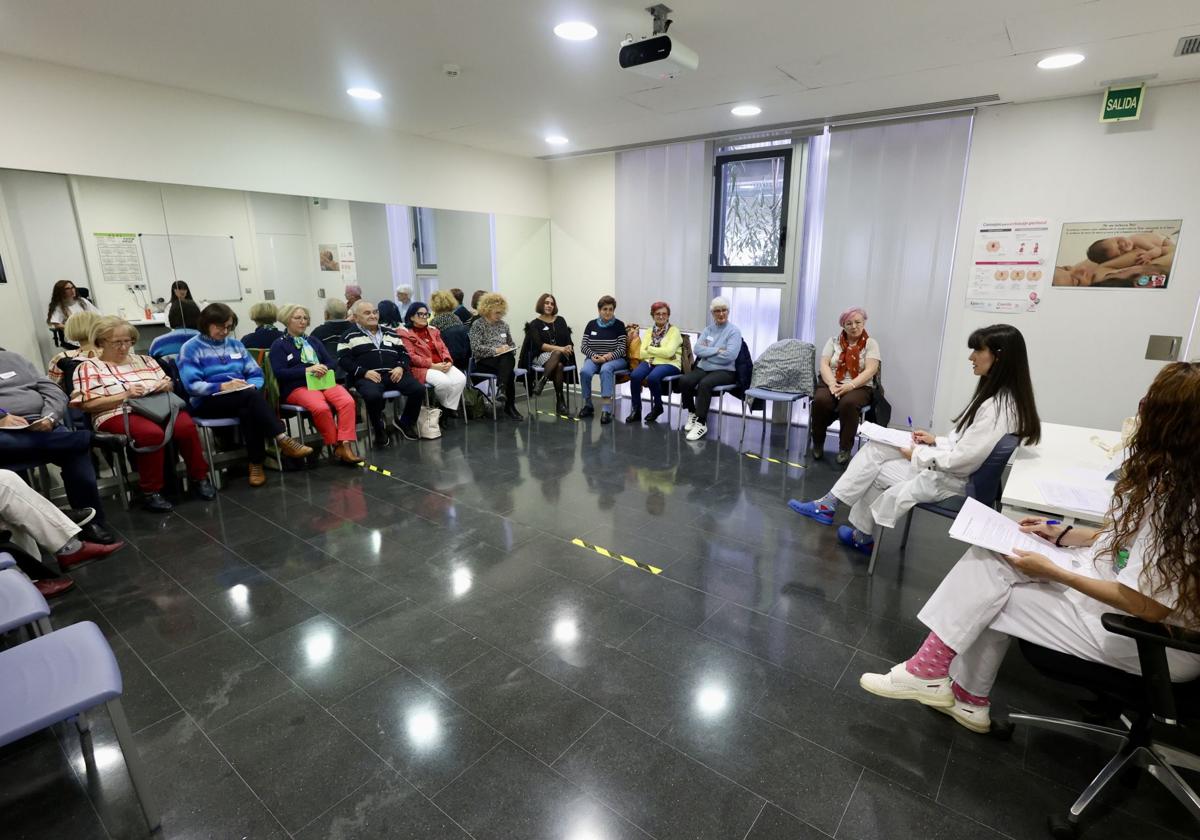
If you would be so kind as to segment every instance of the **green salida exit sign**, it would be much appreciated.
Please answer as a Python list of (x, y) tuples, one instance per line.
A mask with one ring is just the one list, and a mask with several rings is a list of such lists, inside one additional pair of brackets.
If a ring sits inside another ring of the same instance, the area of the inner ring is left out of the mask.
[(1136, 86), (1116, 87), (1108, 88), (1104, 96), (1100, 119), (1101, 123), (1139, 120), (1145, 98), (1145, 83)]

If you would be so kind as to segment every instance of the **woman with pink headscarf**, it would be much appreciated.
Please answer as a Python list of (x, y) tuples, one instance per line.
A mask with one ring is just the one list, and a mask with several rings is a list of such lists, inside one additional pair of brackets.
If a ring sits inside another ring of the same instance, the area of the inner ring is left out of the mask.
[(870, 403), (881, 361), (880, 349), (877, 341), (869, 336), (866, 330), (867, 313), (860, 307), (852, 307), (839, 315), (840, 333), (829, 339), (821, 353), (819, 374), (821, 380), (813, 397), (811, 412), (811, 429), (814, 460), (823, 458), (826, 432), (835, 418), (840, 421), (840, 440), (836, 461), (839, 466), (849, 462), (862, 408)]

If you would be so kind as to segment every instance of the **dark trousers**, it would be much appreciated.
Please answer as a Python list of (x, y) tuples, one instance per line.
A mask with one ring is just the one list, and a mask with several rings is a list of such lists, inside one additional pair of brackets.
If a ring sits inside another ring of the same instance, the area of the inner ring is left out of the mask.
[(408, 428), (416, 424), (424, 397), (425, 387), (406, 370), (399, 383), (392, 383), (388, 372), (381, 372), (382, 382), (376, 383), (364, 378), (358, 379), (354, 384), (354, 388), (363, 398), (372, 427), (377, 431), (385, 426), (383, 414), (386, 401), (383, 395), (387, 391), (399, 391), (405, 399), (404, 407), (399, 422)]
[(11, 554), (20, 570), (33, 581), (54, 579), (60, 576), (11, 541), (12, 533), (6, 530), (0, 532), (0, 552)]
[(695, 414), (700, 423), (707, 425), (707, 416), (714, 387), (733, 384), (736, 380), (736, 372), (731, 370), (708, 371), (695, 366), (689, 373), (683, 375), (679, 381), (682, 394), (682, 405), (684, 409)]
[(93, 507), (97, 512), (96, 520), (102, 524), (104, 517), (97, 487), (97, 481), (90, 454), (92, 433), (88, 431), (72, 431), (60, 426), (48, 432), (13, 432), (0, 429), (0, 467), (54, 464), (60, 468), (65, 492), (72, 508)]
[(266, 454), (265, 438), (275, 438), (284, 431), (283, 425), (260, 391), (251, 388), (203, 398), (191, 412), (193, 416), (207, 419), (226, 418), (238, 418), (247, 451), (248, 461), (258, 466), (264, 462)]
[(661, 411), (662, 407), (662, 380), (666, 377), (680, 374), (679, 369), (673, 365), (663, 363), (652, 365), (643, 360), (630, 375), (632, 411), (641, 412), (641, 389), (643, 382), (648, 386), (651, 396), (652, 408)]
[(870, 403), (873, 391), (868, 387), (860, 387), (843, 394), (839, 397), (834, 397), (827, 386), (822, 385), (817, 388), (812, 400), (811, 415), (811, 432), (814, 449), (823, 450), (827, 430), (836, 416), (840, 425), (839, 451), (851, 451), (859, 424), (861, 409)]
[(495, 374), (503, 390), (507, 403), (510, 408), (515, 406), (515, 379), (514, 375), (515, 365), (514, 353), (510, 352), (502, 355), (475, 360), (474, 367), (475, 372)]

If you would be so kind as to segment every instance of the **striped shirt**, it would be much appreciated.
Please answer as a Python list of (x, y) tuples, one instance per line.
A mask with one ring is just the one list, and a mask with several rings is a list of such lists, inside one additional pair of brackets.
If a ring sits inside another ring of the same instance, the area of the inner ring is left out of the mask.
[(399, 367), (410, 370), (411, 362), (402, 339), (396, 331), (380, 325), (374, 335), (359, 325), (353, 325), (342, 336), (337, 348), (339, 364), (352, 380), (360, 379), (368, 372), (373, 370), (383, 372)]
[[(75, 371), (73, 381), (72, 403), (77, 405), (94, 399), (125, 394), (134, 383), (142, 383), (150, 389), (169, 379), (162, 368), (150, 357), (131, 353), (126, 362), (118, 364), (107, 362), (97, 358), (88, 359), (82, 362)], [(91, 416), (93, 424), (97, 428), (108, 419), (122, 414), (122, 409), (120, 405)]]
[(585, 358), (590, 358), (595, 355), (613, 354), (614, 358), (623, 358), (627, 356), (628, 339), (624, 323), (620, 319), (615, 319), (606, 326), (599, 325), (598, 320), (594, 319), (588, 322), (584, 330), (581, 345), (581, 351)]
[(199, 407), (203, 398), (220, 392), (223, 383), (237, 379), (241, 379), (261, 390), (265, 384), (263, 372), (249, 352), (237, 338), (228, 337), (220, 341), (198, 334), (186, 342), (180, 350), (177, 361), (181, 381), (191, 397), (192, 407)]

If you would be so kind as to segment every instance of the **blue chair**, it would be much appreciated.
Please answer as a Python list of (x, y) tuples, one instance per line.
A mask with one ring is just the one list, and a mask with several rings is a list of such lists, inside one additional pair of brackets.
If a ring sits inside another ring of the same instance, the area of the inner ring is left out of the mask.
[(739, 441), (739, 451), (744, 443), (748, 406), (753, 399), (763, 400), (762, 417), (762, 432), (760, 438), (760, 452), (765, 452), (766, 432), (768, 423), (767, 412), (767, 403), (774, 402), (780, 402), (787, 403), (789, 407), (785, 433), (785, 457), (790, 451), (791, 417), (791, 405), (798, 401), (810, 399), (809, 395), (797, 393), (778, 391), (765, 388), (749, 388), (746, 393), (743, 402), (741, 437)]
[(215, 459), (215, 443), (212, 428), (237, 428), (241, 422), (236, 418), (204, 418), (193, 416), (193, 423), (200, 432), (200, 437), (205, 458), (210, 467), (214, 486), (219, 490), (221, 486), (220, 471)]
[(90, 755), (91, 746), (84, 712), (105, 703), (143, 814), (151, 832), (159, 827), (161, 819), (153, 798), (148, 774), (139, 755), (120, 700), (123, 689), (121, 674), (111, 648), (94, 622), (83, 621), (0, 652), (0, 748), (59, 722), (77, 718), (84, 755)]
[[(33, 583), (20, 572), (14, 569), (0, 570), (0, 635), (18, 627), (31, 626), (35, 635), (44, 635), (53, 631), (49, 619), (50, 609), (45, 599)], [(4, 555), (11, 559), (11, 555)]]
[[(1000, 497), (1003, 472), (1019, 443), (1019, 437), (1014, 434), (1007, 434), (1001, 438), (980, 467), (967, 478), (965, 494), (936, 502), (920, 503), (910, 509), (906, 517), (900, 548), (905, 549), (914, 513), (918, 508), (949, 519), (956, 518), (967, 497), (994, 508)], [(881, 526), (877, 526), (867, 574), (873, 573), (884, 530)]]
[(479, 388), (479, 390), (488, 394), (492, 404), (494, 422), (498, 419), (496, 402), (494, 397), (497, 391), (497, 386), (498, 376), (495, 374), (476, 372), (474, 356), (468, 360), (466, 374), (469, 385), (476, 387), (481, 383), (488, 383), (487, 389)]
[(730, 384), (713, 387), (713, 394), (718, 398), (717, 416), (717, 423), (716, 436), (720, 441), (723, 424), (723, 398), (725, 394), (736, 390), (738, 386), (735, 384)]
[(12, 568), (16, 566), (15, 560), (11, 554), (3, 551), (0, 555), (0, 571)]

